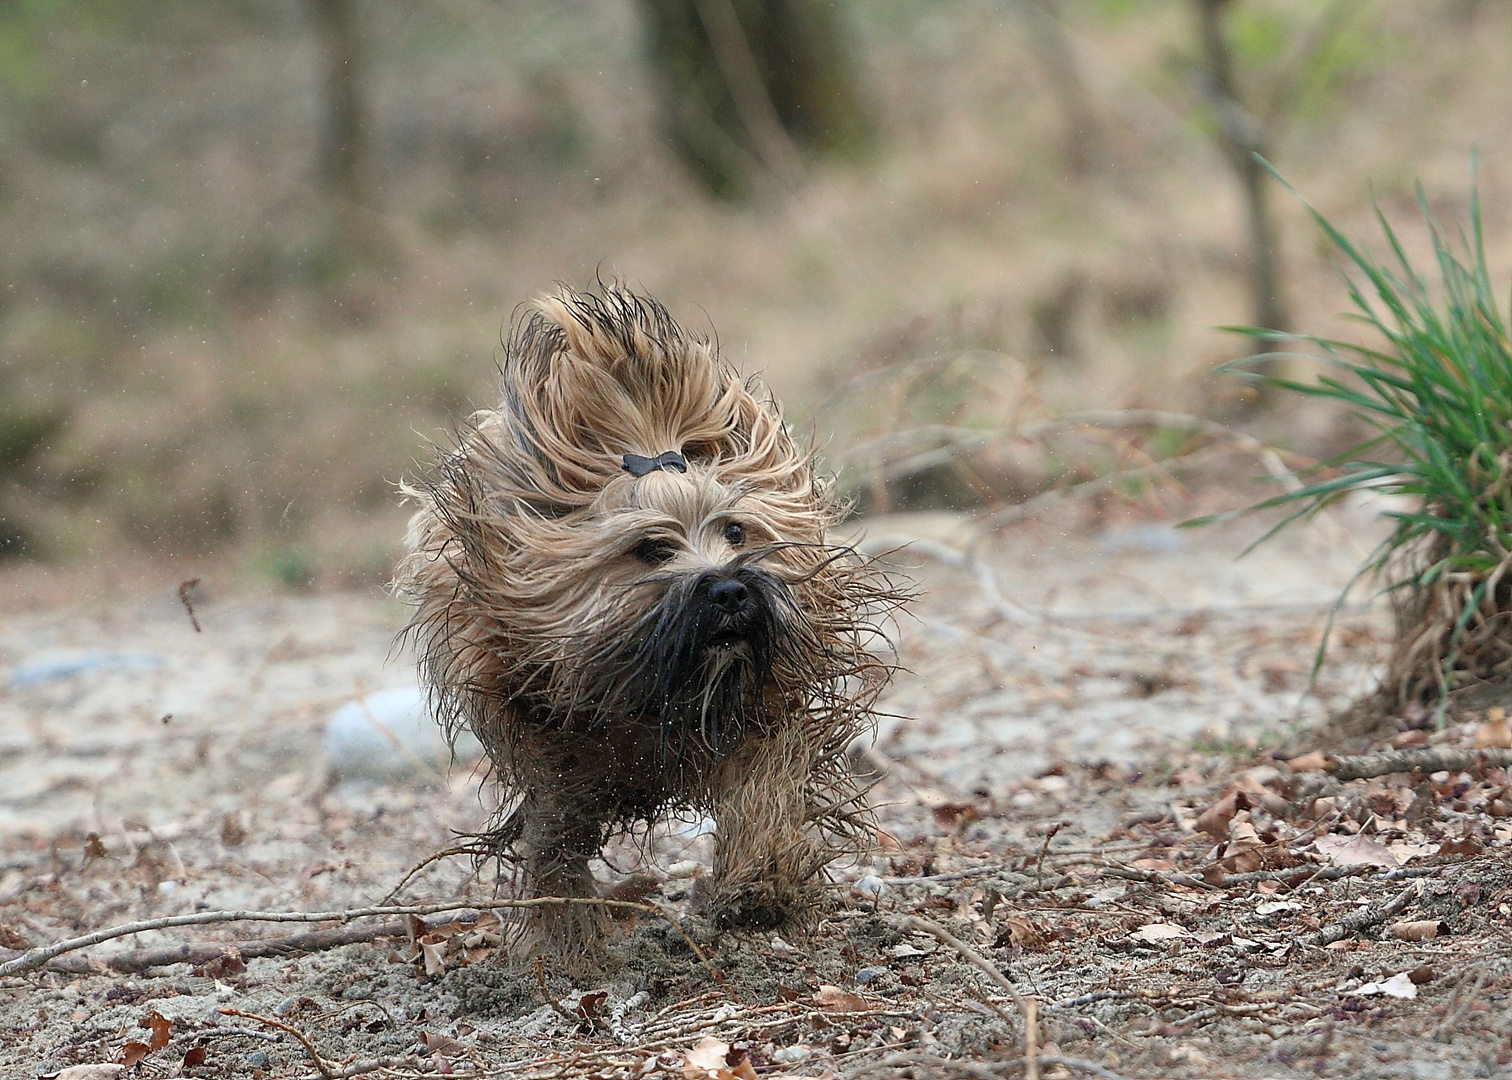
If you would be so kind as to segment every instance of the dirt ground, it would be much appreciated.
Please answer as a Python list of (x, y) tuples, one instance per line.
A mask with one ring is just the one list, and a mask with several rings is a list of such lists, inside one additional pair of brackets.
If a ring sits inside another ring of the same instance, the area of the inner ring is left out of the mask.
[[(697, 918), (698, 881), (708, 865), (707, 822), (671, 822), (647, 842), (614, 846), (597, 872), (612, 895), (649, 900), (669, 914), (620, 920), (612, 972), (578, 981), (561, 972), (515, 975), (489, 958), (499, 939), (494, 878), (457, 855), (405, 872), (482, 822), (490, 799), (472, 762), (382, 782), (333, 775), (323, 742), (328, 718), (345, 702), (414, 680), (409, 660), (393, 643), (404, 612), (379, 594), (220, 595), (213, 580), (198, 595), (198, 633), (171, 586), (141, 597), (45, 608), (6, 618), (0, 636), (0, 963), (29, 948), (135, 920), (215, 910), (331, 911), (383, 904), (474, 904), (415, 922), (353, 920), (355, 943), (313, 952), (256, 946), (258, 938), (341, 928), (234, 921), (148, 932), (57, 956), (47, 969), (0, 978), (0, 1063), (7, 1077), (458, 1075), (730, 1078), (763, 1076), (1512, 1077), (1512, 938), (1512, 798), (1504, 769), (1401, 773), (1344, 781), (1317, 770), (1306, 729), (1365, 690), (1390, 627), (1378, 606), (1347, 608), (1314, 695), (1307, 680), (1328, 606), (1375, 537), (1378, 507), (1358, 506), (1235, 561), (1256, 522), (1185, 533), (1158, 521), (1068, 513), (1008, 528), (963, 564), (964, 520), (941, 514), (865, 521), (861, 541), (873, 550), (922, 541), (890, 561), (919, 582), (920, 600), (895, 628), (900, 671), (874, 745), (854, 752), (857, 768), (878, 774), (879, 848), (856, 865), (835, 867), (834, 908), (811, 938), (712, 936)], [(1509, 745), (1505, 718), (1495, 707), (1454, 716), (1442, 732), (1417, 714), (1388, 724), (1385, 749)], [(187, 962), (140, 968), (144, 951), (209, 942)]]

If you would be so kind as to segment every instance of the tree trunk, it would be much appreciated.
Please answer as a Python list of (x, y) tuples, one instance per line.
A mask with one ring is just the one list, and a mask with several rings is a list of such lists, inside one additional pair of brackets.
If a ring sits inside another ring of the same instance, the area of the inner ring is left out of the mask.
[(361, 52), (352, 0), (309, 0), (322, 60), (322, 110), (319, 146), (319, 173), (322, 186), (329, 195), (351, 206), (365, 205), (369, 196), (367, 169), (367, 116), (361, 88)]
[(724, 198), (739, 198), (768, 181), (789, 189), (801, 180), (805, 157), (853, 151), (864, 145), (867, 127), (839, 14), (832, 0), (639, 0), (647, 32), (649, 57), (660, 79), (666, 135), (677, 154), (712, 192)]
[[(1267, 133), (1262, 122), (1242, 105), (1236, 89), (1231, 56), (1223, 31), (1224, 12), (1233, 0), (1196, 0), (1204, 64), (1204, 92), (1217, 122), (1219, 141), (1242, 186), (1247, 208), (1251, 250), (1250, 269), (1253, 321), (1256, 327), (1285, 333), (1290, 329), (1290, 319), (1282, 294), (1278, 233), (1268, 204), (1266, 171), (1258, 159), (1267, 155)], [(1267, 359), (1256, 369), (1263, 373), (1275, 370), (1276, 361)], [(1275, 348), (1278, 338), (1262, 338), (1267, 347)], [(1262, 400), (1269, 396), (1262, 386)]]

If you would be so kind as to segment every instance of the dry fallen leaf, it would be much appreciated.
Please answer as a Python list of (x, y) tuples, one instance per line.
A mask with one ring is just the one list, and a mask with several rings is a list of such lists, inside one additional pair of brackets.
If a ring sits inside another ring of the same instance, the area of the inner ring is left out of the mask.
[(1168, 923), (1150, 923), (1131, 933), (1130, 938), (1148, 943), (1156, 943), (1189, 936), (1187, 932), (1183, 927)]
[(1387, 932), (1390, 937), (1401, 940), (1416, 941), (1431, 939), (1448, 933), (1448, 926), (1439, 920), (1402, 921), (1389, 926)]
[(181, 1065), (186, 1068), (199, 1066), (205, 1064), (207, 1057), (207, 1047), (200, 1045), (188, 1049), (185, 1053)]
[[(1230, 823), (1237, 812), (1247, 807), (1247, 800), (1237, 791), (1231, 790), (1196, 818), (1195, 824), (1197, 829), (1219, 839), (1227, 838)], [(1243, 798), (1246, 805), (1239, 805)]]
[(152, 1050), (148, 1044), (138, 1041), (127, 1041), (116, 1054), (116, 1063), (124, 1067), (131, 1067), (143, 1060)]
[(152, 1031), (150, 1042), (150, 1049), (154, 1051), (161, 1049), (170, 1042), (172, 1025), (170, 1021), (154, 1010), (146, 1014), (138, 1026)]
[(604, 1016), (603, 1006), (609, 996), (607, 991), (596, 991), (582, 994), (577, 1005), (577, 1014), (584, 1019), (593, 1019)]
[(1254, 910), (1257, 916), (1265, 916), (1282, 912), (1300, 911), (1304, 908), (1303, 904), (1290, 900), (1275, 900), (1259, 903)]
[(870, 1009), (866, 999), (831, 984), (822, 984), (814, 994), (812, 999), (818, 1007), (826, 1011), (845, 1012), (861, 1012)]
[(56, 1074), (51, 1080), (116, 1080), (124, 1071), (126, 1066), (118, 1064), (85, 1064), (67, 1067)]
[(729, 1044), (711, 1036), (706, 1036), (686, 1053), (682, 1071), (684, 1076), (690, 1080), (702, 1080), (710, 1075), (726, 1070)]
[(1292, 773), (1301, 773), (1321, 770), (1325, 767), (1327, 759), (1326, 755), (1320, 751), (1315, 751), (1289, 760), (1285, 763)]
[(1045, 943), (1044, 933), (1029, 920), (1021, 917), (1007, 917), (994, 942), (994, 947), (1000, 943), (1021, 948), (1036, 947)]
[(1340, 865), (1371, 865), (1395, 870), (1400, 864), (1391, 850), (1378, 841), (1362, 833), (1351, 837), (1332, 835), (1318, 837), (1315, 842), (1318, 851), (1323, 854), (1333, 863)]
[(1473, 747), (1477, 749), (1492, 748), (1512, 748), (1512, 724), (1509, 723), (1504, 710), (1497, 708), (1488, 709), (1487, 720), (1477, 726), (1473, 738)]
[(1411, 972), (1402, 972), (1380, 982), (1372, 982), (1363, 985), (1353, 992), (1357, 996), (1383, 995), (1406, 1000), (1415, 999), (1418, 994), (1417, 986), (1411, 978)]
[(424, 963), (425, 975), (430, 976), (436, 976), (444, 973), (446, 969), (445, 954), (445, 939), (433, 940), (438, 935), (427, 935), (417, 941)]

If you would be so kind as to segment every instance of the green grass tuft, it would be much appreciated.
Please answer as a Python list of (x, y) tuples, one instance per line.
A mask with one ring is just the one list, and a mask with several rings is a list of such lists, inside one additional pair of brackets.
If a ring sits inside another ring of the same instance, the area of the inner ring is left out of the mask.
[[(1512, 645), (1494, 643), (1512, 602), (1503, 578), (1512, 563), (1512, 343), (1487, 270), (1478, 195), (1472, 187), (1469, 230), (1451, 238), (1432, 220), (1420, 185), (1417, 196), (1430, 236), (1438, 277), (1433, 284), (1413, 265), (1395, 231), (1378, 208), (1376, 214), (1391, 255), (1381, 262), (1356, 245), (1314, 208), (1307, 209), (1342, 256), (1354, 317), (1380, 335), (1379, 347), (1312, 335), (1286, 336), (1319, 349), (1331, 369), (1309, 384), (1275, 376), (1266, 381), (1291, 391), (1339, 402), (1371, 426), (1375, 434), (1303, 474), (1304, 486), (1258, 503), (1248, 510), (1282, 507), (1293, 511), (1256, 543), (1296, 520), (1310, 517), (1349, 492), (1366, 491), (1413, 498), (1414, 509), (1388, 512), (1396, 525), (1360, 571), (1380, 576), (1397, 598), (1398, 641), (1385, 686), (1403, 701), (1437, 695), (1441, 712), (1449, 691), (1469, 681), (1505, 675), (1512, 666)], [(1235, 327), (1241, 333), (1276, 340), (1273, 331)]]

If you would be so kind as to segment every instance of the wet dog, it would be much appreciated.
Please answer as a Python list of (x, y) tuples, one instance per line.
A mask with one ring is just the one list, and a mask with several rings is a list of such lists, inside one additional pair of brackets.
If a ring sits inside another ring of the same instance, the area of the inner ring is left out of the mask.
[[(844, 750), (872, 722), (871, 706), (889, 673), (864, 647), (869, 626), (895, 601), (885, 582), (851, 551), (826, 545), (826, 531), (839, 516), (833, 492), (791, 437), (776, 405), (757, 380), (737, 377), (709, 341), (683, 330), (655, 300), (612, 286), (598, 296), (565, 289), (534, 303), (505, 346), (500, 405), (475, 415), (426, 480), (405, 488), (417, 507), (397, 585), (415, 609), (409, 626), (436, 711), (451, 734), (470, 729), (482, 742), (503, 793), (502, 808), (487, 834), (489, 849), (517, 865), (528, 897), (595, 896), (589, 864), (611, 834), (672, 812), (706, 813), (718, 827), (707, 914), (717, 928), (770, 929), (808, 922), (822, 899), (826, 865), (865, 839), (865, 802), (845, 763)], [(603, 942), (602, 911), (586, 904), (535, 909), (514, 955), (591, 956)]]

